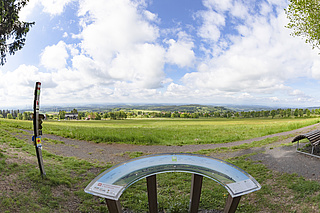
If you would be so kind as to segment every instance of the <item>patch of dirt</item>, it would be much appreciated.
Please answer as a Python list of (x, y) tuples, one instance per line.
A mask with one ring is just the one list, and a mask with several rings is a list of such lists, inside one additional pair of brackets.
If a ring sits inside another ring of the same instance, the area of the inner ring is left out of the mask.
[(36, 159), (32, 156), (27, 153), (19, 151), (16, 151), (19, 149), (15, 149), (10, 147), (5, 144), (0, 144), (0, 150), (2, 150), (2, 153), (10, 157), (5, 160), (7, 164), (8, 163), (10, 164), (14, 163), (23, 164), (23, 163), (36, 164)]

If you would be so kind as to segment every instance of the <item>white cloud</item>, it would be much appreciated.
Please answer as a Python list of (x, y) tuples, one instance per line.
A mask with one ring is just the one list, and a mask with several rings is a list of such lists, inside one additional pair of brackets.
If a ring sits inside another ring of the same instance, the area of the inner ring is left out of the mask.
[[(284, 27), (287, 22), (283, 8), (287, 4), (285, 0), (247, 1), (225, 0), (202, 0), (206, 10), (195, 12), (193, 26), (188, 26), (179, 20), (176, 28), (159, 28), (165, 25), (159, 14), (146, 10), (148, 1), (132, 0), (78, 0), (78, 19), (68, 27), (64, 26), (59, 35), (64, 32), (59, 43), (59, 37), (49, 41), (49, 46), (44, 47), (39, 58), (41, 67), (22, 65), (13, 71), (0, 72), (0, 101), (13, 100), (14, 94), (22, 90), (20, 99), (31, 100), (35, 81), (42, 81), (44, 87), (42, 100), (53, 103), (76, 102), (153, 102), (238, 103), (289, 103), (316, 100), (310, 94), (311, 89), (305, 90), (291, 82), (297, 82), (297, 78), (320, 80), (320, 56), (300, 39), (289, 36), (290, 32)], [(76, 8), (70, 4), (77, 0), (31, 0), (21, 14), (21, 18), (35, 16), (34, 11), (42, 9), (46, 13), (50, 14), (50, 30), (64, 20), (68, 14), (58, 15)], [(166, 71), (166, 64), (177, 65), (178, 72)], [(80, 26), (80, 33), (74, 34)]]
[(30, 18), (32, 16), (33, 16), (39, 12), (35, 12), (36, 7), (37, 8), (42, 7), (43, 9), (42, 11), (51, 15), (52, 16), (56, 16), (62, 14), (65, 8), (69, 3), (77, 1), (78, 0), (29, 0), (29, 1), (25, 7), (23, 8), (22, 9), (19, 14), (20, 19), (24, 21), (35, 21)]
[(248, 16), (248, 7), (240, 2), (235, 0), (234, 5), (231, 9), (231, 13), (234, 17), (244, 19)]
[(66, 48), (67, 48), (66, 42), (60, 41), (57, 45), (47, 46), (44, 50), (41, 55), (41, 63), (46, 69), (53, 70), (57, 70), (65, 68), (67, 64), (67, 60), (69, 56), (69, 55)]
[(312, 77), (315, 79), (320, 80), (320, 59), (318, 58), (314, 60), (311, 70), (312, 74)]
[(141, 45), (138, 45), (134, 48), (130, 50), (119, 53), (111, 63), (111, 68), (109, 71), (110, 77), (117, 79), (127, 81), (134, 83), (137, 87), (142, 88), (148, 88), (152, 89), (161, 87), (161, 84), (165, 76), (163, 71), (164, 61), (164, 54), (165, 52), (163, 48), (157, 45), (149, 44), (145, 44)]
[(169, 47), (166, 55), (166, 59), (169, 63), (176, 64), (180, 67), (190, 67), (194, 64), (195, 58), (195, 54), (193, 50), (192, 49), (194, 48), (194, 44), (187, 34), (184, 32), (180, 32), (178, 35), (179, 37), (177, 41), (173, 40), (175, 39), (171, 39), (165, 43), (169, 44)]
[(208, 10), (206, 11), (202, 11), (198, 13), (198, 16), (203, 19), (203, 24), (200, 28), (198, 32), (198, 35), (202, 38), (207, 40), (217, 42), (220, 37), (221, 33), (220, 32), (220, 27), (225, 25), (225, 18), (223, 14), (220, 14), (212, 10)]
[(240, 95), (239, 93), (239, 98), (244, 99), (250, 99), (254, 98), (251, 94), (247, 93), (241, 93)]
[(229, 10), (232, 4), (232, 0), (223, 0), (225, 1), (217, 0), (203, 0), (203, 4), (208, 8), (213, 9), (215, 9), (219, 11), (225, 11)]
[(23, 7), (19, 13), (19, 18), (24, 21), (30, 21), (29, 18), (35, 8), (39, 3), (39, 0), (29, 0), (29, 1), (25, 7)]
[(170, 83), (167, 88), (163, 95), (166, 98), (164, 99), (170, 102), (170, 101), (175, 103), (183, 101), (186, 99), (193, 99), (194, 101), (193, 91), (188, 87), (174, 83)]
[(44, 8), (44, 12), (46, 12), (52, 15), (57, 15), (61, 14), (64, 10), (65, 6), (75, 0), (37, 0), (40, 1)]
[(91, 0), (80, 0), (80, 9), (79, 14), (82, 18), (83, 22), (83, 30), (80, 35), (83, 40), (82, 43), (82, 49), (96, 60), (111, 60), (116, 51), (117, 52), (131, 48), (133, 44), (140, 43), (153, 42), (158, 36), (158, 28), (145, 21), (135, 5), (128, 0), (119, 0), (115, 1), (109, 0), (103, 0), (95, 1), (94, 5)]
[(270, 99), (269, 97), (270, 101), (275, 102), (279, 102), (281, 100), (277, 97), (270, 97)]
[(296, 89), (297, 90), (294, 90), (289, 94), (295, 96), (300, 96), (305, 94), (300, 90)]
[(81, 0), (79, 14), (83, 29), (78, 37), (82, 39), (81, 44), (82, 51), (95, 62), (95, 73), (108, 82), (113, 79), (132, 83), (138, 87), (147, 88), (156, 88), (161, 87), (161, 83), (164, 79), (163, 67), (165, 62), (164, 57), (165, 52), (164, 48), (154, 43), (159, 35), (159, 29), (150, 22), (157, 20), (156, 15), (143, 9), (144, 4), (134, 3), (128, 0), (120, 0), (116, 1), (108, 0), (100, 0), (92, 5), (92, 1), (86, 0)]
[(157, 14), (155, 14), (147, 10), (146, 11), (145, 9), (144, 14), (147, 19), (147, 20), (152, 21), (158, 23), (160, 22), (160, 20)]
[[(57, 103), (65, 101), (72, 102), (78, 102), (84, 98), (89, 102), (93, 100), (96, 102), (106, 100), (112, 100), (118, 103), (120, 100), (127, 101), (147, 100), (156, 95), (160, 95), (155, 88), (161, 88), (163, 84), (173, 81), (165, 77), (163, 69), (165, 62), (166, 49), (155, 42), (159, 35), (158, 28), (150, 22), (157, 22), (156, 15), (144, 10), (142, 5), (126, 0), (113, 1), (109, 0), (91, 3), (92, 1), (81, 0), (79, 14), (82, 30), (76, 37), (82, 41), (78, 44), (67, 44), (62, 40), (55, 45), (47, 46), (43, 51), (41, 55), (41, 65), (50, 71), (50, 78), (55, 87), (47, 88), (45, 92), (46, 96), (44, 100)], [(179, 41), (179, 45), (190, 46), (190, 45), (185, 37)]]
[(15, 70), (11, 72), (2, 73), (0, 80), (0, 92), (1, 96), (0, 100), (4, 102), (1, 103), (2, 106), (10, 106), (10, 104), (19, 105), (28, 105), (32, 106), (32, 102), (34, 93), (35, 82), (39, 81), (44, 83), (47, 88), (53, 88), (57, 85), (52, 81), (50, 73), (40, 73), (37, 67), (28, 65), (22, 64)]
[[(238, 25), (239, 33), (244, 36), (230, 36), (232, 43), (227, 50), (221, 52), (217, 55), (211, 54), (211, 52), (220, 51), (219, 49), (214, 49), (216, 40), (207, 41), (207, 47), (209, 54), (207, 59), (205, 59), (199, 64), (197, 72), (187, 73), (182, 79), (186, 86), (204, 90), (209, 89), (217, 89), (222, 92), (238, 94), (240, 92), (243, 94), (270, 94), (277, 91), (285, 93), (290, 88), (286, 85), (286, 81), (295, 78), (310, 75), (312, 62), (316, 54), (309, 46), (305, 45), (303, 41), (289, 36), (288, 29), (284, 28), (287, 21), (283, 10), (276, 16), (262, 16), (258, 14), (251, 15)], [(224, 12), (226, 10), (235, 11), (239, 11), (240, 6), (236, 3), (228, 6), (220, 6), (220, 10)], [(211, 22), (204, 22), (200, 28), (210, 29), (210, 27), (216, 27), (216, 22), (212, 21)], [(235, 16), (232, 18), (245, 17), (248, 13), (230, 13)], [(216, 12), (209, 10), (206, 13), (206, 17), (216, 16)], [(215, 6), (216, 2), (212, 0), (211, 5)], [(269, 12), (266, 8), (264, 13)]]
[(272, 5), (271, 5), (266, 2), (262, 2), (260, 6), (260, 11), (259, 11), (261, 15), (266, 16), (267, 16), (271, 13), (269, 12), (272, 12)]

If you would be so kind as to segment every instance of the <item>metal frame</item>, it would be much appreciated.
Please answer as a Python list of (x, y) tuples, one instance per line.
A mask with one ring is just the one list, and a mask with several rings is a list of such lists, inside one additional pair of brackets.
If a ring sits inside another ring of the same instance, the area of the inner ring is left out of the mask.
[(229, 193), (224, 210), (225, 213), (234, 213), (236, 210), (242, 196), (261, 189), (260, 184), (251, 176), (243, 170), (228, 162), (207, 156), (198, 155), (187, 153), (164, 153), (144, 156), (126, 161), (112, 167), (101, 173), (88, 184), (84, 191), (90, 194), (105, 198), (107, 202), (107, 206), (110, 213), (117, 213), (122, 212), (119, 200), (121, 195), (129, 186), (142, 179), (146, 178), (149, 212), (154, 213), (158, 213), (157, 188), (157, 182), (156, 175), (168, 172), (176, 172), (191, 173), (192, 177), (191, 184), (189, 210), (190, 213), (197, 213), (199, 208), (203, 178), (204, 177), (211, 179), (222, 185)]
[[(203, 176), (196, 174), (192, 174), (191, 191), (190, 195), (190, 199), (189, 212), (192, 213), (197, 213), (198, 211), (200, 201), (202, 184)], [(146, 178), (147, 182), (148, 201), (149, 207), (149, 212), (152, 213), (157, 213), (158, 211), (157, 194), (156, 178), (156, 174), (153, 175)], [(224, 213), (234, 213), (236, 210), (241, 198), (241, 196), (236, 197), (232, 197), (229, 193), (228, 199), (227, 197), (226, 204), (224, 209)], [(110, 213), (121, 213), (122, 211), (121, 205), (119, 200), (114, 200), (106, 198), (105, 198), (108, 209)]]
[(318, 158), (320, 158), (320, 156), (313, 154), (315, 147), (311, 145), (312, 147), (311, 153), (309, 153), (297, 150), (299, 149), (299, 140), (297, 141), (296, 152), (304, 154), (310, 156)]

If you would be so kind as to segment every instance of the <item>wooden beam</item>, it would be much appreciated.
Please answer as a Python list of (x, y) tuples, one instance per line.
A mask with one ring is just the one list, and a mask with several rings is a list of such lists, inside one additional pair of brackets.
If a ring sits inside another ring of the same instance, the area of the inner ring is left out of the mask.
[(241, 198), (241, 196), (235, 197), (234, 198), (229, 194), (228, 198), (227, 199), (224, 211), (224, 213), (234, 213), (236, 210), (238, 205)]
[(121, 213), (122, 211), (121, 205), (119, 200), (115, 200), (107, 199), (106, 197), (106, 201), (108, 209), (110, 213)]
[(153, 175), (146, 178), (147, 182), (148, 199), (149, 207), (149, 212), (152, 213), (156, 213), (158, 212), (157, 201), (157, 192), (156, 179), (156, 175)]
[(195, 174), (192, 174), (191, 190), (190, 197), (190, 201), (189, 212), (192, 213), (197, 213), (198, 211), (200, 200), (202, 184), (203, 176)]

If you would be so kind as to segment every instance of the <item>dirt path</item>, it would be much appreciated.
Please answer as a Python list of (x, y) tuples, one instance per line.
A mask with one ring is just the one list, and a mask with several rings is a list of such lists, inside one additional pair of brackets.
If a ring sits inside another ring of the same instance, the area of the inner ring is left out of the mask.
[[(262, 137), (247, 140), (228, 143), (218, 144), (187, 145), (183, 146), (149, 146), (111, 143), (111, 144), (99, 143), (70, 139), (48, 134), (43, 135), (43, 148), (54, 154), (83, 159), (91, 161), (97, 161), (103, 163), (110, 163), (115, 164), (130, 159), (130, 154), (134, 154), (136, 152), (141, 152), (144, 154), (167, 153), (184, 152), (193, 152), (205, 149), (212, 149), (222, 147), (228, 147), (240, 145), (246, 143), (250, 143), (268, 138), (279, 136), (286, 136), (292, 134), (293, 136), (281, 141), (275, 143), (271, 145), (258, 148), (253, 148), (246, 150), (236, 152), (212, 154), (211, 156), (219, 158), (228, 158), (254, 152), (258, 152), (260, 153), (250, 157), (254, 160), (259, 160), (271, 169), (282, 172), (292, 173), (296, 173), (309, 179), (320, 180), (320, 159), (300, 154), (295, 152), (295, 146), (277, 147), (277, 144), (284, 143), (290, 143), (294, 136), (319, 128), (320, 124), (316, 124), (314, 125), (287, 132), (279, 133)], [(55, 144), (50, 141), (46, 142), (46, 138), (63, 142), (61, 143)], [(31, 131), (26, 131), (30, 134), (22, 134), (18, 137), (30, 137)]]

